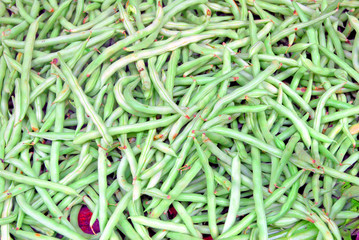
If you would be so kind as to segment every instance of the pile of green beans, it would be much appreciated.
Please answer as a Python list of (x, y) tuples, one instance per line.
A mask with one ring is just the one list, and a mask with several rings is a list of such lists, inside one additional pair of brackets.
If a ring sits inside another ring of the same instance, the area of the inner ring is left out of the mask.
[[(359, 235), (359, 65), (359, 2), (355, 0), (94, 0), (1, 0), (0, 5), (0, 227), (0, 239), (47, 239), (154, 240), (167, 239), (184, 240), (213, 239), (217, 240), (314, 239), (318, 240), (349, 239)], [(79, 212), (85, 206), (93, 213), (88, 222), (92, 233), (85, 233), (79, 226)], [(99, 231), (93, 228), (98, 219)]]

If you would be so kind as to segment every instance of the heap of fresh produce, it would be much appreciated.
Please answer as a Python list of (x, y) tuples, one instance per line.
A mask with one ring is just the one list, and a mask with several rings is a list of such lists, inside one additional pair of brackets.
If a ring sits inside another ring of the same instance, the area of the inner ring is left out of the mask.
[(358, 145), (359, 121), (359, 0), (166, 0), (160, 1), (122, 0), (1, 0), (0, 5), (0, 214), (0, 239), (57, 239), (146, 240), (175, 239), (182, 240), (211, 239), (221, 240), (260, 239), (350, 239), (359, 235), (359, 156)]

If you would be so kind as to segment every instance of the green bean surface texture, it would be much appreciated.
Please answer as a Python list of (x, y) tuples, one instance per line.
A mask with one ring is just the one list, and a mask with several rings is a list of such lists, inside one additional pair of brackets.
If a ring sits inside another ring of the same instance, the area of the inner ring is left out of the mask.
[(312, 239), (323, 240), (359, 239), (359, 0), (58, 0), (1, 0), (0, 8), (0, 239), (127, 240), (266, 240)]

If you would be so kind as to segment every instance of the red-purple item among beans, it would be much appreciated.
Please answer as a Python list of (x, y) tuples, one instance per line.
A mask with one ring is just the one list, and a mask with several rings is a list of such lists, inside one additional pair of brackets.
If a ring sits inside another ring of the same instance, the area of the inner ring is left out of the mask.
[(100, 232), (99, 224), (98, 220), (95, 221), (92, 227), (93, 231), (91, 229), (90, 224), (90, 220), (92, 216), (92, 212), (89, 210), (87, 206), (83, 206), (80, 211), (78, 217), (78, 222), (79, 226), (84, 233), (90, 234), (94, 235), (96, 232), (96, 234)]

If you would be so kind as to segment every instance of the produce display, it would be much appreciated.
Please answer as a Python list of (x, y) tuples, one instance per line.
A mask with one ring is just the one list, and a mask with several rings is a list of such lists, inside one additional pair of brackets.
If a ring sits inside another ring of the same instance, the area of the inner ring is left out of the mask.
[(307, 239), (322, 240), (359, 239), (359, 97), (359, 0), (351, 0), (75, 0), (1, 0), (0, 8), (0, 240), (45, 239), (156, 240), (167, 239), (182, 240)]

